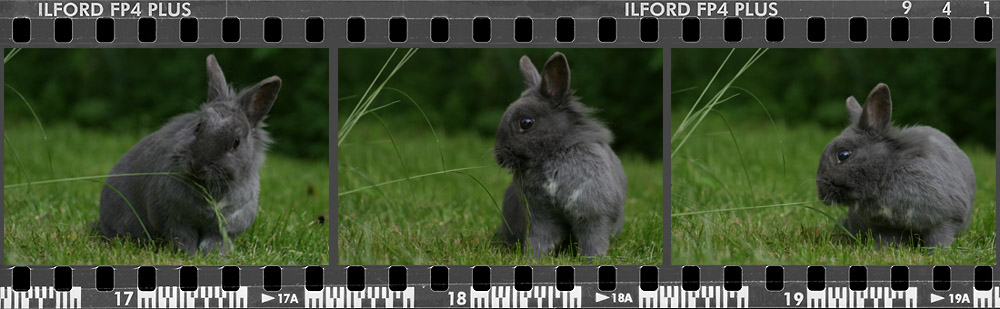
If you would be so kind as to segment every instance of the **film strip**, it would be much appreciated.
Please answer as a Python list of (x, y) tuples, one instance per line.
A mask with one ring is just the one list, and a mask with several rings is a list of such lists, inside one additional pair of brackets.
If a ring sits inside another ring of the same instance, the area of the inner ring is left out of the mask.
[[(653, 49), (661, 61), (662, 81), (662, 141), (671, 141), (672, 112), (688, 112), (672, 109), (679, 65), (678, 53), (688, 49), (893, 49), (992, 49), (992, 99), (995, 103), (996, 72), (993, 12), (1000, 1), (519, 1), (157, 1), (22, 1), (0, 2), (0, 34), (5, 56), (43, 50), (119, 49), (128, 53), (138, 49), (178, 50), (198, 50), (199, 58), (223, 49), (246, 50), (245, 59), (269, 60), (263, 51), (251, 57), (252, 49), (312, 49), (328, 55), (326, 62), (311, 65), (328, 67), (328, 136), (338, 136), (337, 145), (328, 137), (329, 192), (339, 192), (318, 224), (329, 226), (327, 260), (303, 263), (292, 254), (265, 263), (213, 263), (230, 260), (192, 257), (193, 263), (118, 262), (89, 265), (85, 261), (114, 259), (97, 257), (73, 258), (24, 254), (24, 243), (36, 239), (12, 229), (31, 229), (13, 218), (12, 206), (63, 204), (21, 193), (13, 153), (5, 146), (4, 260), (7, 265), (0, 275), (0, 306), (7, 308), (77, 308), (106, 307), (169, 308), (492, 307), (670, 307), (961, 307), (990, 308), (1000, 306), (1000, 287), (996, 278), (996, 224), (968, 233), (978, 241), (987, 240), (992, 252), (975, 251), (968, 257), (935, 262), (936, 255), (926, 252), (894, 265), (865, 265), (863, 257), (855, 263), (829, 263), (840, 259), (815, 258), (815, 263), (785, 262), (768, 255), (770, 261), (737, 265), (679, 257), (672, 249), (677, 237), (671, 191), (672, 147), (661, 146), (662, 179), (652, 182), (662, 187), (652, 213), (636, 212), (638, 201), (627, 202), (626, 216), (654, 218), (663, 231), (654, 237), (633, 239), (636, 221), (626, 221), (623, 237), (610, 245), (634, 242), (633, 249), (657, 256), (651, 260), (619, 256), (594, 262), (560, 257), (535, 260), (512, 253), (516, 261), (500, 263), (488, 256), (479, 264), (474, 257), (425, 256), (420, 249), (400, 258), (345, 237), (365, 237), (380, 230), (400, 229), (398, 224), (357, 229), (352, 221), (373, 219), (342, 211), (345, 203), (358, 206), (372, 201), (350, 195), (358, 190), (381, 187), (355, 173), (348, 187), (337, 162), (344, 122), (358, 97), (348, 97), (342, 68), (362, 57), (352, 51), (385, 49), (383, 56), (409, 50), (516, 49), (525, 55), (543, 48), (547, 58), (555, 50), (565, 52), (576, 74), (601, 65), (579, 67), (571, 51)], [(271, 238), (293, 237), (280, 231), (258, 222), (237, 246), (258, 247)], [(986, 177), (995, 187), (985, 194), (994, 209), (976, 208), (976, 215), (995, 219), (996, 161)], [(522, 83), (513, 59), (504, 59), (510, 68), (477, 68)], [(26, 95), (10, 84), (2, 90), (5, 109)], [(501, 207), (506, 183), (496, 189), (476, 180)], [(469, 217), (438, 212), (440, 229)], [(435, 114), (425, 105), (421, 121), (433, 122), (456, 114)], [(159, 249), (125, 247), (143, 257), (167, 253)], [(21, 64), (5, 61), (4, 81), (20, 78), (6, 69)], [(86, 203), (97, 216), (97, 193)], [(377, 60), (370, 76), (391, 63)], [(491, 243), (477, 230), (474, 244)], [(630, 195), (643, 185), (629, 178)], [(390, 242), (423, 244), (419, 239), (406, 238)], [(263, 205), (262, 216), (282, 214)], [(42, 100), (45, 89), (24, 100)], [(97, 232), (69, 229), (73, 236)], [(309, 196), (323, 186), (309, 183)], [(248, 82), (244, 77), (227, 75), (231, 81)], [(512, 94), (496, 100), (509, 105)], [(236, 260), (267, 260), (237, 255)], [(442, 54), (458, 61), (464, 54)], [(458, 265), (425, 265), (441, 261)], [(293, 245), (278, 250), (298, 252)], [(364, 80), (359, 95), (372, 81)], [(530, 58), (542, 70), (541, 59)], [(966, 239), (963, 246), (978, 248)], [(230, 68), (221, 57), (223, 71)]]

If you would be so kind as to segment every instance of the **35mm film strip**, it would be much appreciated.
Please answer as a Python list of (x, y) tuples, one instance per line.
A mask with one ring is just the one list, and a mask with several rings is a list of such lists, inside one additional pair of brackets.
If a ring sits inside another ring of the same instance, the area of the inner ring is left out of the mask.
[[(478, 307), (998, 307), (1000, 299), (996, 270), (996, 86), (995, 1), (747, 1), (16, 1), (0, 3), (4, 77), (4, 271), (0, 273), (0, 306), (13, 308)], [(938, 129), (971, 165), (936, 165), (957, 160), (940, 136), (906, 129), (917, 123)], [(583, 157), (565, 155), (580, 144), (608, 150), (615, 159), (587, 147)], [(155, 179), (168, 179), (166, 187), (142, 187)], [(938, 168), (913, 177), (897, 171)], [(841, 172), (856, 162), (867, 162), (863, 169)]]

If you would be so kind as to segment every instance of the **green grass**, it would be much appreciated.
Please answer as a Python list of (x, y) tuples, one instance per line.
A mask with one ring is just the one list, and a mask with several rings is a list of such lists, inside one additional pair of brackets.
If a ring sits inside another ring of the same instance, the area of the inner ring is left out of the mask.
[[(187, 253), (177, 252), (169, 245), (145, 245), (119, 239), (107, 240), (88, 225), (98, 218), (101, 181), (72, 181), (4, 189), (4, 260), (5, 264), (60, 265), (138, 264), (239, 265), (320, 265), (329, 263), (329, 224), (316, 222), (316, 217), (328, 210), (328, 163), (324, 161), (303, 161), (270, 154), (262, 170), (258, 217), (249, 230), (235, 239), (235, 246), (228, 254), (188, 257)], [(7, 139), (4, 146), (4, 183), (8, 185), (44, 180), (85, 176), (106, 175), (118, 158), (148, 132), (111, 135), (82, 129), (70, 124), (47, 125), (44, 129), (48, 140), (43, 140), (39, 127), (33, 122), (15, 123), (8, 119), (4, 129)]]
[[(996, 264), (996, 174), (996, 157), (992, 150), (966, 145), (961, 146), (971, 160), (977, 177), (977, 190), (972, 221), (968, 230), (958, 237), (951, 248), (931, 253), (916, 247), (874, 249), (870, 238), (862, 237), (860, 245), (826, 215), (838, 219), (846, 215), (846, 207), (824, 205), (818, 201), (815, 179), (820, 155), (826, 144), (839, 134), (840, 130), (824, 130), (814, 126), (786, 127), (779, 121), (777, 127), (783, 143), (779, 144), (775, 131), (764, 112), (728, 114), (721, 108), (731, 127), (731, 131), (718, 115), (709, 115), (694, 132), (681, 151), (671, 154), (671, 263), (675, 265), (709, 264), (734, 265), (792, 264), (837, 265), (864, 264), (930, 264), (989, 265)], [(718, 210), (797, 202), (804, 202), (804, 206), (783, 206), (732, 211)], [(676, 130), (686, 110), (673, 110), (672, 129)], [(750, 104), (756, 106), (754, 101), (744, 98), (725, 104)], [(732, 134), (738, 144), (739, 154)]]
[[(338, 254), (340, 264), (384, 264), (501, 265), (520, 264), (559, 265), (588, 263), (570, 251), (536, 260), (522, 254), (519, 250), (505, 247), (492, 237), (501, 222), (500, 210), (504, 191), (511, 180), (511, 175), (497, 166), (492, 155), (493, 140), (465, 132), (436, 132), (443, 150), (443, 162), (431, 130), (425, 124), (409, 126), (387, 122), (391, 138), (376, 117), (364, 117), (338, 149), (338, 191), (343, 193), (375, 184), (404, 179), (398, 182), (339, 196)], [(663, 246), (662, 227), (662, 164), (619, 153), (628, 177), (628, 194), (624, 229), (612, 245), (606, 257), (593, 259), (595, 264), (662, 264)], [(406, 177), (433, 173), (467, 167), (483, 167), (462, 171), (468, 175), (457, 173), (442, 173), (405, 181)], [(414, 107), (394, 105), (386, 113)]]

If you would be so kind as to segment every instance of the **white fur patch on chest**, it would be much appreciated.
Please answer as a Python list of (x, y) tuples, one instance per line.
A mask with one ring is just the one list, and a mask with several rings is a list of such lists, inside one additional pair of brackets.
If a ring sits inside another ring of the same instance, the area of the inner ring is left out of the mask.
[(228, 199), (221, 199), (217, 201), (215, 206), (216, 206), (220, 213), (224, 214), (223, 215), (228, 217), (229, 213), (232, 211), (231, 209), (233, 205)]
[(880, 209), (879, 213), (885, 218), (892, 218), (893, 216), (893, 214), (891, 208), (887, 206), (882, 206)]
[(559, 183), (552, 179), (547, 179), (546, 184), (545, 182), (544, 187), (546, 191), (551, 197), (555, 197), (559, 187)]
[(572, 205), (574, 205), (578, 199), (581, 193), (582, 193), (582, 189), (575, 189), (571, 194), (568, 199), (567, 204)]

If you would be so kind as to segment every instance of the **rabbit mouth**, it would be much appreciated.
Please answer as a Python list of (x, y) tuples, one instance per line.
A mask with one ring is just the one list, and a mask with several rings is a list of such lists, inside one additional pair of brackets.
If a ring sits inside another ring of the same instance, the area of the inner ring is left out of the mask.
[(821, 201), (824, 205), (830, 205), (835, 203), (842, 204), (842, 194), (840, 194), (842, 188), (828, 181), (818, 180), (818, 196)]
[(520, 166), (522, 161), (525, 159), (515, 154), (508, 149), (495, 149), (495, 159), (498, 165), (502, 168), (507, 169), (512, 171), (518, 169)]
[(497, 157), (496, 159), (499, 166), (502, 168), (510, 170), (515, 170), (519, 167), (518, 160), (511, 157), (507, 157), (501, 158), (502, 157)]
[(189, 167), (189, 174), (195, 178), (199, 180), (205, 181), (210, 183), (215, 182), (226, 182), (231, 178), (229, 173), (223, 168), (217, 165), (213, 164), (209, 164), (199, 168), (193, 165)]
[(212, 196), (217, 197), (225, 195), (229, 190), (233, 178), (231, 174), (224, 169), (216, 165), (209, 165), (199, 169), (192, 169), (188, 174), (192, 176), (196, 182)]
[(829, 196), (825, 198), (821, 198), (822, 203), (825, 205), (830, 205), (832, 204), (832, 200)]

